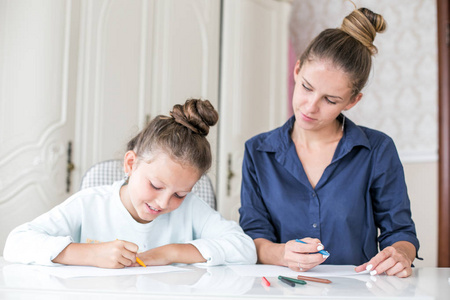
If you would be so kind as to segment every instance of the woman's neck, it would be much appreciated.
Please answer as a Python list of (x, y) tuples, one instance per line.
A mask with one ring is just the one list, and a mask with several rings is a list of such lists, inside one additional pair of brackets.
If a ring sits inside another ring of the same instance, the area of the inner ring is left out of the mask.
[(343, 135), (343, 131), (342, 124), (336, 119), (330, 126), (323, 128), (319, 130), (306, 130), (298, 126), (298, 123), (295, 122), (292, 130), (291, 137), (296, 145), (300, 145), (309, 149), (314, 148), (321, 147), (328, 144), (337, 142), (341, 139)]

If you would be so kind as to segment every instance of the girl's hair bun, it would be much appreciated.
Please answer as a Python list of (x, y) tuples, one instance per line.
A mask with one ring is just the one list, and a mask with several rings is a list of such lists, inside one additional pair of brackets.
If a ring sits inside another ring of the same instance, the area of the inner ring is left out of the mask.
[(179, 124), (183, 125), (189, 129), (193, 132), (204, 136), (208, 135), (210, 127), (215, 125), (219, 118), (218, 112), (214, 108), (212, 104), (207, 100), (193, 99), (189, 99), (182, 105), (178, 104), (174, 106), (172, 111), (170, 113), (171, 117)]
[(382, 32), (386, 29), (387, 25), (384, 19), (381, 15), (377, 14), (366, 8), (360, 8), (353, 11), (347, 16), (344, 19), (340, 29), (348, 34), (357, 40), (369, 49), (372, 54), (377, 54), (377, 48), (373, 44), (375, 37), (377, 32)]

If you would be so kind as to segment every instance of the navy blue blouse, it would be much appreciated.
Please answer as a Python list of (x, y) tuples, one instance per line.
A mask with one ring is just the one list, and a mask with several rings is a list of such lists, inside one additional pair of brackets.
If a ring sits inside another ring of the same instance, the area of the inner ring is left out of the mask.
[(246, 142), (243, 167), (241, 195), (240, 224), (246, 233), (254, 239), (264, 238), (277, 243), (283, 243), (298, 238), (310, 237), (320, 239), (330, 256), (324, 263), (329, 264), (347, 264), (358, 265), (366, 262), (378, 253), (378, 246), (382, 249), (398, 241), (410, 241), (418, 252), (419, 246), (414, 223), (411, 217), (410, 204), (402, 166), (395, 146), (391, 138), (381, 132), (356, 125), (346, 118), (344, 134), (337, 146), (332, 162), (326, 168), (315, 188), (311, 186), (296, 152), (295, 146), (290, 136), (295, 119), (294, 116), (281, 127), (266, 133), (259, 134)]

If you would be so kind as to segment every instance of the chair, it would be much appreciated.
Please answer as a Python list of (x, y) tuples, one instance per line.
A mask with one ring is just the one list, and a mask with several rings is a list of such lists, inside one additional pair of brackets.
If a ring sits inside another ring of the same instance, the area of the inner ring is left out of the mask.
[[(80, 190), (91, 187), (103, 185), (109, 185), (116, 181), (123, 179), (125, 174), (123, 170), (123, 160), (107, 160), (98, 163), (89, 168), (82, 178), (81, 183)], [(210, 179), (205, 173), (199, 180), (192, 189), (193, 194), (194, 193), (214, 209), (216, 209), (216, 199), (213, 187)]]

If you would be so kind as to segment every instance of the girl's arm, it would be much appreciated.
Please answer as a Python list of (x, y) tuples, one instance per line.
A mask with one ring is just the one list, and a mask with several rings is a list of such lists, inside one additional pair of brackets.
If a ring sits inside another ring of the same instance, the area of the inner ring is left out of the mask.
[(80, 220), (80, 213), (79, 206), (73, 201), (69, 201), (70, 197), (66, 202), (55, 207), (32, 221), (16, 227), (8, 236), (6, 241), (3, 255), (5, 260), (18, 263), (48, 265), (53, 265), (52, 260), (71, 243), (76, 242), (76, 237), (79, 236)]
[[(168, 227), (165, 234), (174, 235), (167, 238), (171, 241), (166, 245), (161, 247), (155, 248), (143, 253), (146, 264), (167, 264), (175, 262), (180, 263), (194, 263), (205, 262), (208, 266), (226, 264), (252, 264), (256, 262), (256, 251), (254, 243), (250, 237), (246, 235), (236, 222), (224, 219), (220, 214), (199, 198), (194, 194), (190, 194), (178, 209), (172, 212), (168, 222), (165, 226)], [(142, 259), (140, 254), (137, 256)], [(184, 228), (179, 230), (176, 228)], [(153, 258), (155, 262), (151, 261)]]
[(147, 265), (166, 265), (176, 263), (183, 263), (187, 264), (200, 263), (206, 262), (206, 260), (201, 254), (197, 248), (191, 244), (169, 244), (160, 247), (154, 248), (139, 254), (139, 258)]

